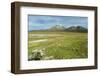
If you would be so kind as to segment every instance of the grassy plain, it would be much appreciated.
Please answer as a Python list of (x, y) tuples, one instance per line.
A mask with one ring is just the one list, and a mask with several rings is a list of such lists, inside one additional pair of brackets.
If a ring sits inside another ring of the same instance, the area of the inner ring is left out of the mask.
[(68, 32), (54, 31), (53, 32), (47, 31), (32, 31), (28, 33), (28, 58), (31, 54), (32, 56), (32, 51), (36, 50), (37, 49), (45, 49), (44, 52), (43, 58), (52, 56), (54, 60), (55, 59), (76, 59), (83, 58), (87, 58), (88, 52), (87, 48), (88, 49), (87, 33), (72, 32)]

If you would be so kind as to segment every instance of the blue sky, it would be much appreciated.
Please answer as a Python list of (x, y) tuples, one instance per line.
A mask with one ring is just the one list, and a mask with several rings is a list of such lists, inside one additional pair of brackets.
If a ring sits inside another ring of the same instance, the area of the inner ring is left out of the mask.
[(28, 28), (29, 31), (34, 30), (44, 30), (56, 25), (60, 25), (58, 24), (65, 26), (65, 27), (76, 26), (82, 26), (87, 28), (88, 24), (88, 17), (84, 17), (72, 16), (51, 16), (37, 15), (29, 15), (28, 18), (28, 24), (29, 30)]

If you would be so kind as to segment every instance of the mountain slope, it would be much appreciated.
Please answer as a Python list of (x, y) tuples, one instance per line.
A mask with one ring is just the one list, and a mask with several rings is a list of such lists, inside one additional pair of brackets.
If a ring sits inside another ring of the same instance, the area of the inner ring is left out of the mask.
[(48, 30), (53, 30), (57, 31), (57, 30), (61, 31), (62, 29), (62, 31), (66, 29), (63, 25), (56, 25), (52, 27)]
[(88, 31), (87, 28), (80, 26), (73, 26), (66, 28), (66, 31), (79, 32), (87, 32)]

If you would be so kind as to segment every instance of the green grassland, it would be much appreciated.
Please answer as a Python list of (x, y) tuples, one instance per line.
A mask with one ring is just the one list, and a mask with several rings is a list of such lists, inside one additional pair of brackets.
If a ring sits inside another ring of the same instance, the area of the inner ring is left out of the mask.
[(42, 51), (44, 51), (44, 56), (43, 54), (44, 59), (40, 59), (42, 60), (46, 60), (45, 59), (45, 57), (49, 57), (52, 56), (53, 58), (51, 59), (74, 59), (85, 58), (89, 57), (86, 55), (88, 55), (88, 51), (87, 48), (88, 50), (87, 44), (88, 46), (87, 37), (87, 33), (72, 32), (68, 32), (54, 31), (53, 32), (47, 31), (32, 31), (28, 33), (28, 56), (29, 58), (32, 54), (32, 50), (33, 51), (36, 49), (46, 49)]

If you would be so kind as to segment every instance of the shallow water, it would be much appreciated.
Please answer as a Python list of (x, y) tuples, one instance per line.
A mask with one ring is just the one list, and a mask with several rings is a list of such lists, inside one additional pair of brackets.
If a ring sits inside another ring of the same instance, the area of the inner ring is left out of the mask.
[(49, 36), (60, 36), (62, 35), (52, 34), (31, 34), (31, 36), (33, 36), (38, 37), (36, 36), (40, 37)]
[(48, 41), (48, 39), (40, 39), (42, 40), (38, 40), (30, 41), (30, 43), (32, 43), (43, 42)]

